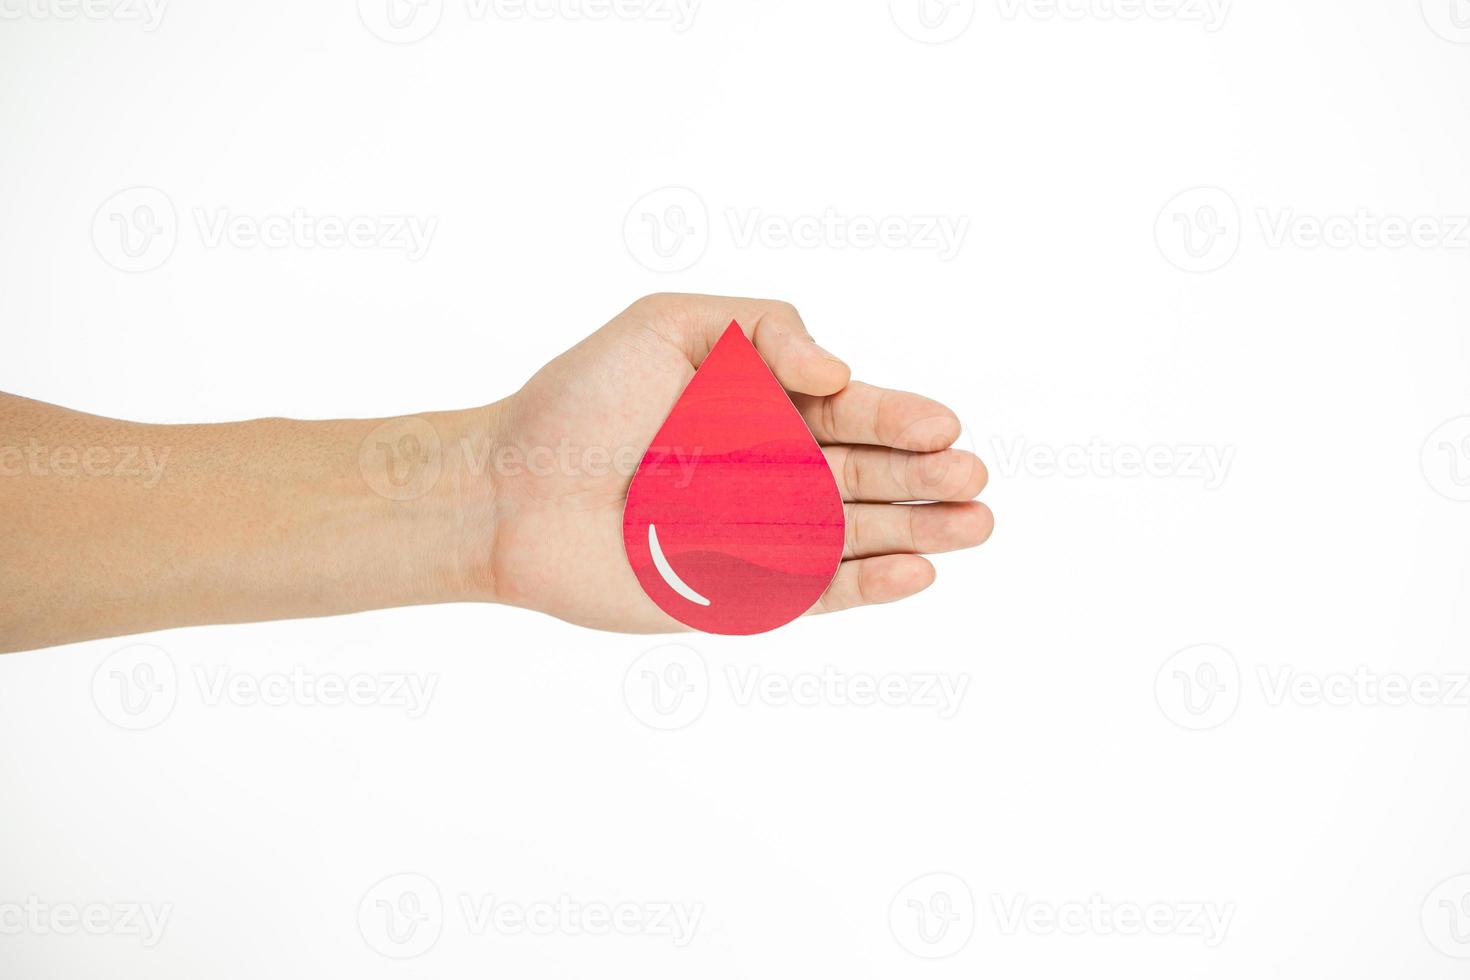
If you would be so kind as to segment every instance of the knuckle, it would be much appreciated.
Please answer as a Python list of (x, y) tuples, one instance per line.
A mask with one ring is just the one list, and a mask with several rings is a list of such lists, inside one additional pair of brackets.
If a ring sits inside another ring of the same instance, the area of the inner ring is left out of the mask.
[(885, 389), (879, 391), (873, 411), (873, 428), (876, 436), (886, 444), (891, 445), (900, 442), (905, 434), (904, 428), (899, 424), (898, 417), (899, 406), (894, 401), (895, 392)]
[(800, 314), (795, 305), (787, 301), (774, 299), (764, 301), (765, 310), (764, 317), (785, 324), (790, 324), (800, 327), (802, 323)]
[(858, 457), (856, 453), (849, 450), (845, 454), (842, 466), (842, 482), (852, 499), (864, 499), (861, 490), (861, 469), (857, 464)]
[(668, 305), (670, 300), (674, 294), (662, 292), (656, 292), (642, 296), (633, 302), (631, 309), (647, 312), (651, 312), (663, 309)]
[(855, 553), (858, 549), (862, 536), (862, 532), (859, 527), (859, 512), (853, 505), (849, 504), (845, 506), (846, 529), (846, 546), (849, 553)]
[(857, 573), (854, 577), (853, 587), (855, 595), (855, 604), (860, 605), (869, 604), (868, 591), (869, 585), (864, 582), (874, 571), (873, 565), (869, 562), (860, 562), (857, 569)]

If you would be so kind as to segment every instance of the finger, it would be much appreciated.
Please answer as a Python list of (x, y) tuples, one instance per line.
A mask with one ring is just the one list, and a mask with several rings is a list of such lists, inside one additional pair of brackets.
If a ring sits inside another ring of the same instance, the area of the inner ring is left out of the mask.
[(993, 515), (987, 506), (976, 502), (907, 505), (847, 503), (844, 558), (861, 558), (870, 556), (909, 553), (940, 553), (978, 546), (990, 536), (994, 525)]
[(860, 382), (852, 382), (834, 394), (823, 397), (794, 395), (793, 400), (819, 443), (855, 443), (886, 446), (920, 452), (936, 451), (950, 446), (960, 435), (960, 422), (951, 410), (938, 402), (920, 395), (877, 387)]
[(822, 449), (836, 480), (842, 498), (846, 501), (892, 502), (913, 500), (956, 501), (972, 499), (980, 493), (988, 481), (988, 473), (982, 461), (973, 454), (963, 450), (947, 449), (932, 453), (914, 453), (871, 446), (828, 445)]
[(685, 294), (663, 294), (645, 299), (665, 335), (681, 345), (697, 367), (734, 320), (751, 340), (779, 382), (789, 391), (821, 396), (839, 391), (850, 379), (850, 370), (843, 361), (815, 344), (795, 307), (784, 301)]
[(892, 602), (920, 592), (934, 582), (935, 572), (932, 564), (921, 556), (901, 554), (846, 561), (842, 563), (832, 583), (810, 612), (817, 613), (832, 612), (863, 605)]

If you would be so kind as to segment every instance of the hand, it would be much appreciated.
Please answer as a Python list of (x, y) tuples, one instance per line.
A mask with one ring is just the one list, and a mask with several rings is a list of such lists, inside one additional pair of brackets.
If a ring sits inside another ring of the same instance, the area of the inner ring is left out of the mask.
[[(489, 463), (479, 478), (492, 484), (493, 539), (484, 589), (492, 600), (535, 609), (587, 627), (628, 632), (683, 630), (644, 594), (625, 557), (622, 528), (623, 506), (634, 468), (700, 363), (732, 319), (738, 321), (797, 406), (826, 455), (845, 503), (847, 535), (842, 565), (813, 613), (904, 599), (934, 581), (934, 567), (920, 555), (976, 546), (988, 538), (994, 522), (988, 507), (973, 500), (987, 481), (985, 467), (973, 454), (951, 448), (961, 428), (950, 409), (921, 396), (849, 381), (849, 367), (813, 342), (795, 308), (783, 302), (663, 293), (639, 300), (598, 331), (545, 366), (520, 391), (491, 408)], [(939, 501), (922, 505), (894, 505), (907, 500)]]

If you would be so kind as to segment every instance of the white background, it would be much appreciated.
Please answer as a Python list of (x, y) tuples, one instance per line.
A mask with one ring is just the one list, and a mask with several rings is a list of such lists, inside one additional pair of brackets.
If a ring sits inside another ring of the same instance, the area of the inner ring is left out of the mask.
[[(977, 0), (799, 3), (705, 0), (688, 20), (651, 0), (599, 18), (580, 8), (431, 0), (394, 30), (384, 1), (169, 3), (159, 20), (114, 0), (69, 19), (67, 0), (0, 1), (0, 389), (107, 415), (151, 421), (387, 415), (487, 403), (647, 291), (688, 290), (788, 298), (863, 380), (931, 393), (957, 408), (989, 469), (997, 532), (982, 550), (938, 558), (939, 581), (919, 598), (738, 639), (596, 635), (529, 612), (468, 606), (408, 609), (335, 619), (167, 632), (0, 658), (0, 971), (6, 978), (361, 977), (1462, 977), (1470, 950), (1470, 695), (1465, 690), (1470, 514), (1470, 231), (1470, 10), (1446, 0), (1212, 3)], [(247, 230), (296, 211), (310, 219), (409, 216), (435, 229), (422, 256), (381, 240), (333, 248), (298, 230), (269, 247), (211, 233), (225, 215)], [(588, 935), (563, 913), (532, 934), (476, 918), (485, 898), (530, 912), (561, 897), (580, 908), (698, 913), (691, 941), (646, 917), (637, 935)], [(292, 676), (367, 679), (375, 704), (325, 706), (304, 695), (213, 697), (219, 678), (265, 683)], [(890, 683), (890, 703), (858, 704), (833, 686), (798, 705), (746, 692), (751, 670), (778, 686), (830, 669), (843, 684)], [(434, 688), (422, 712), (395, 704), (388, 685), (407, 675)], [(966, 229), (953, 255), (922, 234), (936, 216)], [(933, 677), (964, 688), (952, 717), (923, 695)], [(845, 232), (890, 218), (891, 243), (857, 247)], [(129, 927), (133, 905), (167, 916), (161, 935)], [(1419, 241), (1387, 245), (1415, 217)], [(67, 916), (97, 915), (91, 936)]]

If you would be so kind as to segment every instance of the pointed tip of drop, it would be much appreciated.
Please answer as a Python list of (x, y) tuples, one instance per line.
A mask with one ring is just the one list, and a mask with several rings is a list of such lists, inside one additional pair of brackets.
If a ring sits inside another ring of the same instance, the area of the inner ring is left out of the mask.
[(745, 333), (738, 320), (732, 319), (727, 327), (714, 344), (696, 373), (706, 373), (706, 365), (719, 364), (718, 372), (730, 370), (732, 365), (740, 365), (735, 370), (756, 372), (761, 379), (768, 379), (778, 391), (780, 387), (770, 368), (750, 337)]
[(711, 349), (711, 355), (717, 350), (727, 352), (736, 347), (749, 347), (754, 350), (753, 345), (745, 333), (737, 320), (732, 319)]

